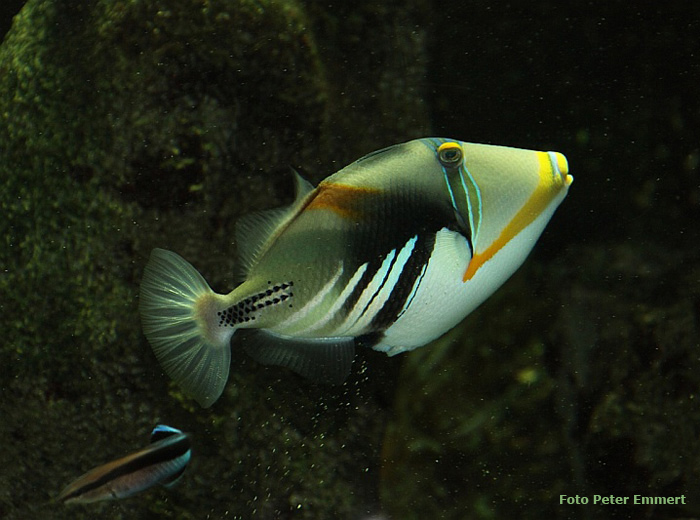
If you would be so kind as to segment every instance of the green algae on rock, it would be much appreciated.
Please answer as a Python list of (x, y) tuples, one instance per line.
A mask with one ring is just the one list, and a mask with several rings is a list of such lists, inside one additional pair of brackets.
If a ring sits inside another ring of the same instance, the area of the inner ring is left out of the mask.
[[(414, 65), (410, 73), (393, 62), (382, 73), (394, 83), (381, 82), (370, 73), (376, 63), (353, 69), (366, 87), (341, 93), (342, 85), (330, 81), (320, 26), (334, 15), (310, 9), (294, 0), (166, 1), (28, 1), (0, 48), (0, 226), (4, 341), (0, 351), (0, 383), (6, 396), (1, 405), (0, 440), (27, 448), (2, 452), (0, 515), (19, 518), (35, 515), (33, 502), (46, 500), (74, 475), (88, 468), (85, 460), (126, 451), (132, 438), (144, 434), (162, 416), (193, 433), (196, 444), (191, 482), (172, 494), (97, 508), (112, 518), (145, 518), (150, 513), (200, 519), (203, 515), (253, 517), (279, 511), (300, 518), (352, 514), (375, 500), (369, 463), (379, 446), (383, 390), (351, 380), (338, 394), (319, 399), (319, 390), (294, 378), (241, 363), (237, 386), (263, 388), (257, 394), (232, 392), (222, 406), (205, 415), (191, 413), (189, 401), (172, 398), (141, 333), (137, 312), (137, 285), (148, 252), (154, 246), (171, 247), (197, 260), (216, 285), (230, 281), (234, 272), (221, 260), (231, 256), (233, 221), (252, 208), (272, 207), (284, 201), (291, 186), (289, 164), (321, 178), (341, 163), (385, 143), (426, 133), (427, 116), (415, 84), (423, 76), (424, 52), (414, 30), (377, 18), (371, 50), (360, 39), (350, 51), (370, 53), (379, 45)], [(398, 84), (404, 86), (408, 105), (383, 107)], [(93, 518), (96, 510), (73, 510), (63, 517)], [(370, 108), (362, 96), (380, 92), (382, 101)], [(362, 430), (338, 427), (347, 423), (362, 425)], [(294, 422), (301, 416), (309, 418), (306, 426)], [(346, 117), (342, 129), (334, 121)], [(348, 99), (342, 107), (332, 100)], [(353, 106), (352, 118), (343, 113)]]

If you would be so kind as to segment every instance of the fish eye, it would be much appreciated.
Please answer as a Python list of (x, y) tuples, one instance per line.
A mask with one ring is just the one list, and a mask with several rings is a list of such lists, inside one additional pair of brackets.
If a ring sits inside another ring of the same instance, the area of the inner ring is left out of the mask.
[(458, 166), (462, 159), (462, 150), (459, 144), (455, 142), (447, 142), (440, 145), (437, 150), (438, 159), (444, 167), (453, 167)]

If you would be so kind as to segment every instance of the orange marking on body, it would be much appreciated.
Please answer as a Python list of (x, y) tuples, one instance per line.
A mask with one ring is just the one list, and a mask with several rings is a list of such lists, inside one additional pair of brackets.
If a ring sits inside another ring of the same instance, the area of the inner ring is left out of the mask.
[(495, 243), (488, 249), (483, 253), (473, 256), (468, 265), (463, 277), (463, 282), (466, 282), (472, 278), (476, 273), (479, 268), (487, 261), (492, 258), (499, 248), (494, 248)]
[(322, 182), (318, 187), (318, 191), (306, 207), (307, 210), (322, 209), (330, 210), (347, 219), (356, 219), (358, 216), (358, 200), (360, 197), (380, 193), (379, 189), (332, 183), (326, 183)]

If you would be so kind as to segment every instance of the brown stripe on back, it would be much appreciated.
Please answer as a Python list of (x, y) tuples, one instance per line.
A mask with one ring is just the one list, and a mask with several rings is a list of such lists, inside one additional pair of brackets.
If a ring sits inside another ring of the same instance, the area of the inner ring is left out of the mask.
[(359, 210), (358, 200), (369, 195), (379, 194), (380, 190), (375, 188), (361, 187), (343, 184), (322, 182), (317, 188), (317, 192), (304, 210), (326, 209), (330, 210), (347, 219), (357, 219), (359, 216)]

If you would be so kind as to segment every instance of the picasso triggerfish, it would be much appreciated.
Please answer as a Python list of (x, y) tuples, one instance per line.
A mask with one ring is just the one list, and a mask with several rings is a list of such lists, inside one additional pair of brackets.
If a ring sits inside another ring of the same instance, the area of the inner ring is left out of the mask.
[(191, 447), (188, 435), (175, 428), (158, 424), (151, 433), (151, 444), (147, 447), (93, 469), (83, 475), (71, 483), (58, 495), (57, 500), (66, 503), (87, 503), (105, 500), (125, 498), (159, 484), (169, 487), (177, 482), (184, 472), (191, 456)]
[(231, 338), (238, 329), (248, 329), (244, 349), (263, 364), (282, 365), (317, 381), (342, 382), (351, 369), (355, 345), (365, 345), (392, 355), (420, 347), (451, 329), (499, 287), (525, 259), (573, 181), (563, 154), (476, 144), (441, 138), (424, 138), (372, 152), (325, 179), (315, 188), (296, 175), (296, 200), (288, 207), (242, 217), (235, 228), (242, 282), (227, 295), (214, 293), (200, 274), (177, 254), (157, 248), (152, 253), (141, 284), (140, 309), (144, 331), (165, 371), (204, 407), (212, 405), (223, 391), (229, 372)]

